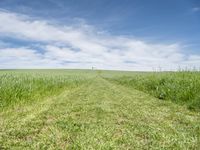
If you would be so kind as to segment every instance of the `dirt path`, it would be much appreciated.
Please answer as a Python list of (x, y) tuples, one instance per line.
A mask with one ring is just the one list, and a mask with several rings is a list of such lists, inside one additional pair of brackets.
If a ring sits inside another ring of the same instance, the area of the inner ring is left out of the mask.
[(197, 125), (200, 117), (199, 113), (192, 112), (183, 107), (173, 104), (170, 102), (161, 101), (142, 92), (118, 85), (112, 83), (99, 77), (98, 77), (91, 82), (69, 91), (65, 91), (60, 95), (49, 98), (37, 103), (12, 110), (9, 110), (0, 114), (0, 148), (20, 149), (198, 149), (199, 143), (200, 125)]

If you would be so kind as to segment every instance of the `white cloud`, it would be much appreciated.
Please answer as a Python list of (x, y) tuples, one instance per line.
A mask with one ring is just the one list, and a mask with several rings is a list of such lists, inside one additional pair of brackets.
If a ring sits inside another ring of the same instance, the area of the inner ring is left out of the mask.
[(200, 11), (200, 7), (196, 7), (192, 8), (193, 13), (194, 12), (196, 12)]
[(83, 23), (78, 26), (60, 25), (56, 25), (43, 20), (35, 20), (27, 16), (3, 11), (0, 11), (0, 33), (2, 37), (6, 36), (14, 38), (42, 43), (40, 48), (43, 49), (42, 54), (39, 50), (26, 47), (10, 48), (9, 47), (0, 49), (0, 68), (90, 68), (93, 66), (102, 69), (138, 70), (151, 70), (154, 68), (161, 67), (166, 70), (176, 69), (181, 65), (185, 66), (189, 65), (200, 67), (198, 59), (200, 56), (186, 56), (181, 50), (181, 46), (176, 43), (169, 44), (155, 43), (148, 43), (144, 41), (133, 38), (122, 36), (117, 36), (109, 35), (97, 30), (93, 27)]

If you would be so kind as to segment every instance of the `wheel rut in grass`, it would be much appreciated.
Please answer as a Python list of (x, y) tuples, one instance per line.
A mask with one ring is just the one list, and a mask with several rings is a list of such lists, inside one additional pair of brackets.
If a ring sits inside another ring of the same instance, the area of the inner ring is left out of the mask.
[(11, 147), (24, 149), (28, 148), (33, 149), (43, 149), (47, 148), (54, 149), (108, 149), (148, 149), (154, 147), (158, 149), (172, 148), (181, 149), (198, 149), (199, 127), (192, 124), (197, 124), (199, 117), (198, 113), (188, 111), (186, 108), (175, 105), (169, 102), (160, 101), (140, 91), (130, 89), (126, 87), (112, 83), (100, 77), (96, 77), (90, 82), (70, 91), (64, 92), (58, 96), (44, 100), (43, 102), (34, 104), (29, 106), (24, 106), (23, 113), (19, 111), (9, 111), (9, 113), (4, 112), (1, 116), (1, 135), (0, 144), (4, 147)]

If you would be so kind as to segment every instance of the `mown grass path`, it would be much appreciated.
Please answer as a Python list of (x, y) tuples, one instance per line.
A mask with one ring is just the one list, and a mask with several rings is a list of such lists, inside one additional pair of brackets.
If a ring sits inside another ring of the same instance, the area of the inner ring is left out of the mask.
[(84, 84), (74, 89), (65, 91), (60, 95), (48, 98), (42, 101), (22, 107), (17, 107), (11, 110), (7, 110), (0, 113), (0, 149), (53, 149), (160, 149), (200, 149), (200, 114), (196, 112), (192, 112), (183, 107), (170, 102), (161, 101), (142, 92), (112, 83), (100, 77), (96, 77), (90, 82)]

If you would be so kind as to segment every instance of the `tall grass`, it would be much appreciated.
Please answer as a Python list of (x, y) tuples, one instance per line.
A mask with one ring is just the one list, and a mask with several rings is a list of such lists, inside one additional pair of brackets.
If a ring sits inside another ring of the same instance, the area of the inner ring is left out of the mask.
[(131, 75), (130, 72), (128, 75), (124, 74), (121, 76), (114, 77), (108, 78), (107, 79), (111, 80), (123, 85), (135, 88), (136, 89), (146, 92), (160, 99), (165, 100), (170, 100), (176, 103), (181, 104), (185, 104), (190, 109), (196, 110), (200, 110), (200, 72), (180, 71), (182, 72), (176, 72), (144, 73), (135, 73)]
[(66, 70), (66, 72), (48, 71), (38, 71), (32, 70), (34, 71), (1, 71), (0, 74), (0, 108), (4, 108), (17, 104), (30, 102), (39, 99), (43, 98), (43, 97), (52, 95), (60, 92), (64, 89), (71, 89), (78, 86), (79, 85), (86, 81), (86, 79), (82, 76), (68, 73)]
[(190, 72), (185, 71), (175, 72), (147, 73), (143, 72), (139, 73), (135, 72), (128, 72), (100, 71), (76, 70), (24, 70), (19, 70), (17, 71), (0, 71), (0, 109), (10, 106), (22, 103), (31, 102), (38, 99), (56, 94), (66, 89), (72, 89), (78, 86), (83, 83), (88, 82), (90, 78), (97, 76), (103, 77), (113, 82), (137, 89), (148, 93), (160, 99), (165, 100), (170, 100), (176, 103), (186, 105), (190, 109), (196, 110), (200, 110), (200, 72)]

